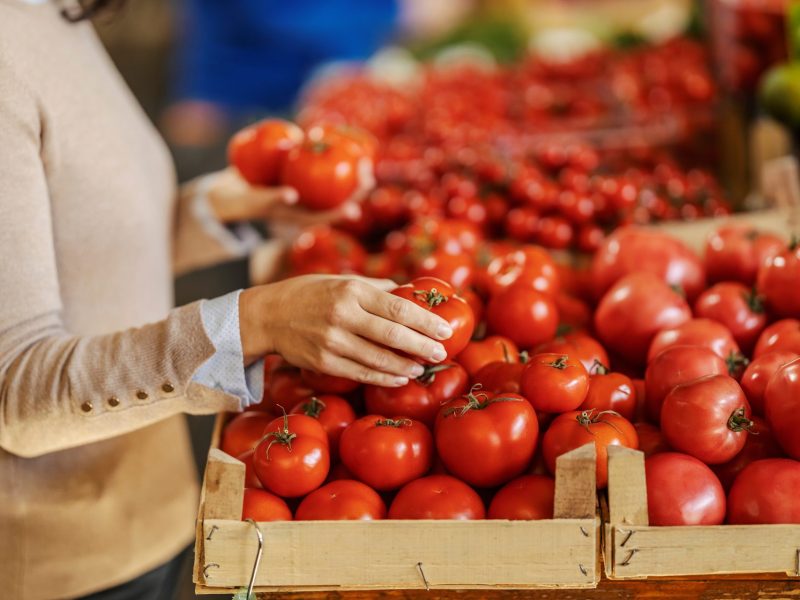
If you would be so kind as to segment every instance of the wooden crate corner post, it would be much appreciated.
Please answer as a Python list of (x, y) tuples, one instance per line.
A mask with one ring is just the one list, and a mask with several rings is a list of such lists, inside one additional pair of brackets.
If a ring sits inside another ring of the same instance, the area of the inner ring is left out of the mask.
[(644, 464), (644, 454), (640, 451), (620, 446), (609, 446), (608, 451), (608, 522), (605, 533), (605, 569), (607, 577), (612, 578), (616, 575), (617, 567), (623, 567), (630, 563), (637, 551), (631, 543), (635, 531), (628, 526), (649, 526), (646, 483)]
[(597, 505), (596, 486), (596, 449), (594, 443), (590, 443), (557, 457), (556, 462), (554, 513), (554, 519), (590, 519), (595, 517)]

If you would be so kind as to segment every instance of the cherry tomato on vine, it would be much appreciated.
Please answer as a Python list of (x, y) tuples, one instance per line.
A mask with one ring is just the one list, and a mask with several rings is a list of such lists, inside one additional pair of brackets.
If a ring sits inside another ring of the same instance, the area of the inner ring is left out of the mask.
[(513, 394), (484, 394), (473, 389), (468, 395), (451, 401), (442, 406), (436, 420), (435, 437), (438, 454), (449, 472), (470, 484), (480, 487), (493, 487), (504, 483), (523, 472), (530, 462), (536, 447), (539, 429), (535, 411), (524, 397)]
[(492, 519), (525, 520), (552, 519), (554, 511), (555, 480), (551, 477), (544, 475), (524, 475), (508, 483), (496, 493), (489, 507), (487, 518)]
[(520, 384), (522, 393), (537, 411), (549, 413), (560, 413), (577, 409), (585, 400), (589, 387), (589, 375), (580, 361), (567, 355), (545, 353), (532, 356), (527, 363), (523, 371)]
[(377, 520), (386, 518), (386, 507), (384, 502), (377, 492), (363, 483), (353, 480), (341, 479), (329, 483), (317, 489), (304, 498), (296, 510), (295, 520)]
[(717, 477), (709, 467), (699, 460), (691, 456), (676, 452), (664, 452), (645, 459), (645, 468), (648, 504), (649, 524), (655, 526), (705, 525), (719, 525), (724, 522), (726, 511), (726, 500), (724, 491)]
[(342, 462), (349, 471), (359, 480), (379, 491), (387, 491), (396, 489), (428, 472), (433, 462), (433, 441), (430, 431), (421, 423), (407, 418), (390, 419), (377, 415), (368, 415), (357, 420), (344, 431), (340, 439), (340, 453)]
[(479, 495), (465, 483), (449, 475), (430, 475), (409, 482), (398, 492), (389, 510), (389, 519), (445, 519), (468, 520), (485, 519), (485, 507)]

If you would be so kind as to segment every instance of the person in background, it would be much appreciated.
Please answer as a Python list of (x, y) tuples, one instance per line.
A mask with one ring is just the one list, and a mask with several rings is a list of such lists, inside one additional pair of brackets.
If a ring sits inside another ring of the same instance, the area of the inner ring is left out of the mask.
[(309, 217), (294, 205), (297, 195), (291, 188), (251, 188), (229, 170), (177, 187), (169, 153), (103, 49), (86, 17), (112, 3), (108, 0), (0, 0), (0, 401), (0, 597), (18, 600), (52, 600), (65, 598), (169, 600), (172, 596), (180, 553), (192, 541), (199, 492), (183, 413), (200, 414), (242, 410), (260, 399), (264, 356), (276, 352), (295, 365), (378, 385), (400, 386), (423, 371), (408, 355), (439, 363), (446, 354), (440, 341), (452, 335), (447, 323), (413, 303), (388, 293), (393, 281), (310, 275), (255, 287), (173, 309), (172, 282), (174, 272), (185, 272), (247, 251), (247, 241), (232, 227), (255, 216), (292, 223)]

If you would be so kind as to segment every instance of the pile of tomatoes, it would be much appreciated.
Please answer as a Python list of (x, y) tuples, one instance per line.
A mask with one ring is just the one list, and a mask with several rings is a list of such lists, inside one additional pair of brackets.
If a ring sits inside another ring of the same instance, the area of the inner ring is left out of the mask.
[[(375, 387), (294, 368), (275, 356), (266, 360), (264, 400), (257, 407), (233, 418), (223, 433), (222, 449), (243, 461), (247, 469), (244, 516), (258, 519), (535, 519), (552, 517), (556, 457), (592, 441), (597, 448), (597, 487), (607, 486), (607, 448), (614, 444), (645, 451), (650, 520), (653, 525), (800, 522), (800, 441), (800, 259), (800, 247), (776, 236), (741, 226), (726, 226), (709, 237), (703, 258), (665, 234), (633, 227), (619, 229), (604, 241), (587, 267), (564, 266), (537, 245), (479, 241), (470, 229), (435, 230), (436, 242), (452, 255), (487, 253), (470, 279), (455, 285), (423, 273), (394, 292), (448, 319), (454, 331), (444, 361), (426, 365), (424, 374), (400, 388)], [(312, 266), (319, 257), (295, 247), (293, 259)], [(351, 249), (343, 256), (358, 266), (369, 259)], [(406, 248), (422, 242), (403, 236)]]

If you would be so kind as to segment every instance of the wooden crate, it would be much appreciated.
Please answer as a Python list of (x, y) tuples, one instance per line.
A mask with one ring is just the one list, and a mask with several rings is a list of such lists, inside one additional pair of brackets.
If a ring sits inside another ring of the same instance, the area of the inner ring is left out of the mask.
[[(264, 539), (263, 556), (255, 577), (256, 592), (332, 590), (440, 588), (462, 589), (594, 588), (600, 580), (600, 527), (595, 488), (595, 449), (592, 443), (557, 459), (555, 519), (536, 521), (344, 521), (276, 522), (258, 524)], [(195, 551), (194, 580), (198, 594), (230, 593), (249, 584), (259, 542), (254, 524), (241, 521), (245, 465), (217, 448), (225, 417), (221, 415), (217, 420), (206, 469), (198, 517)]]
[(642, 452), (612, 445), (609, 449), (609, 479), (603, 554), (606, 576), (611, 579), (636, 579), (658, 576), (782, 573), (800, 578), (800, 525), (742, 525), (657, 527), (648, 525), (647, 497), (644, 467), (644, 456)]

